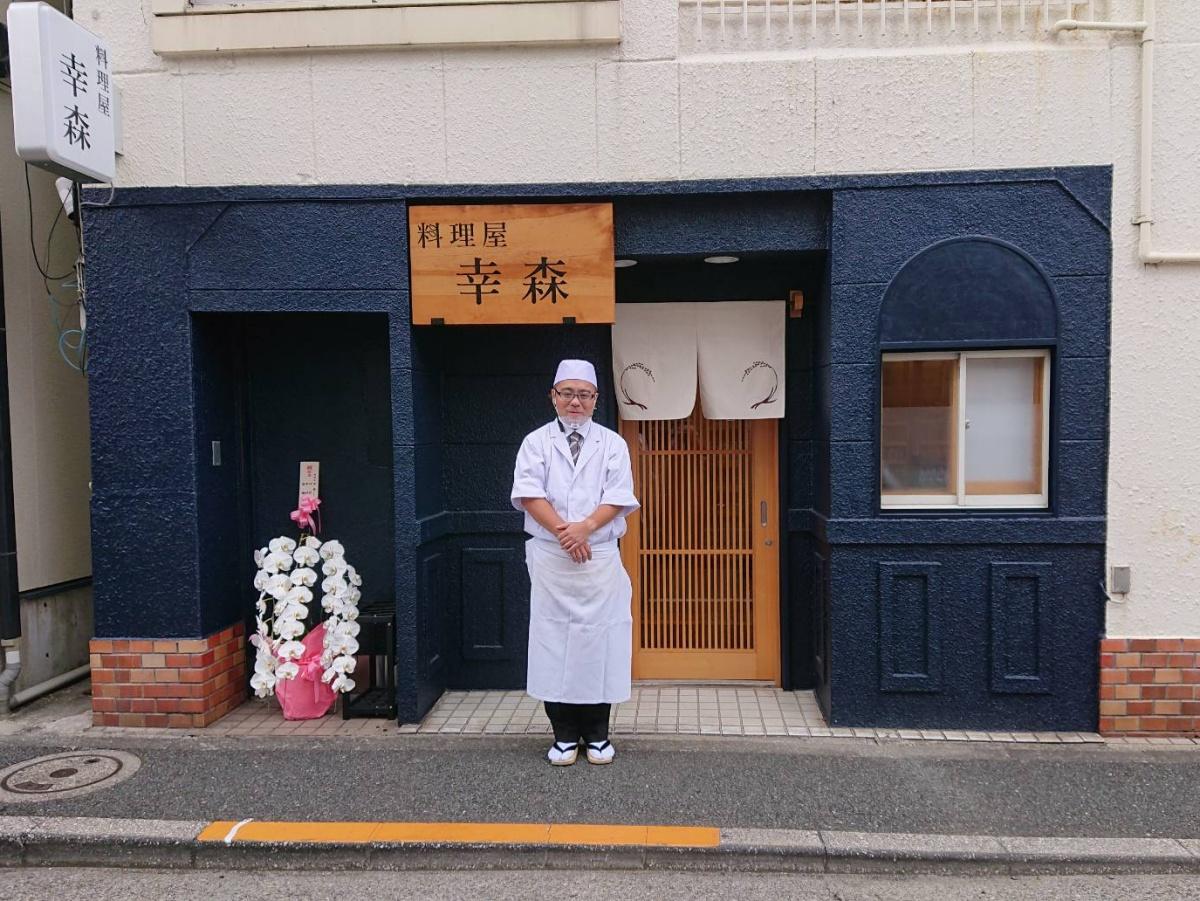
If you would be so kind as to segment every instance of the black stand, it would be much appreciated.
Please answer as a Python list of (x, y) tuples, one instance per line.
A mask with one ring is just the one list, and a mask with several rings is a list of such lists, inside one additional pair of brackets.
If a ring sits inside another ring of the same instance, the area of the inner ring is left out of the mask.
[(393, 601), (380, 601), (361, 607), (357, 621), (360, 625), (359, 642), (359, 656), (368, 656), (365, 667), (361, 661), (353, 677), (361, 688), (344, 696), (342, 708), (343, 719), (376, 717), (395, 719), (397, 714), (395, 677), (395, 610)]

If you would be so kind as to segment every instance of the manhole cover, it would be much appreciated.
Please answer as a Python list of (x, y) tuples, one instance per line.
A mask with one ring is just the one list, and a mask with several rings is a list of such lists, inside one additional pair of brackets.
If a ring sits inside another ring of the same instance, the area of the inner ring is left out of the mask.
[(140, 767), (141, 760), (133, 754), (114, 750), (94, 750), (83, 752), (69, 752), (45, 756), (22, 762), (0, 770), (0, 802), (33, 802), (68, 799), (113, 786), (133, 776)]

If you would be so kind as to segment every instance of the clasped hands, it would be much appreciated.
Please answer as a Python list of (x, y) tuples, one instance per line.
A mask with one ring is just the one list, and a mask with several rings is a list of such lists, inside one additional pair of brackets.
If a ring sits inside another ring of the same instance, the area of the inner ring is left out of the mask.
[(574, 562), (583, 563), (591, 559), (592, 553), (588, 540), (594, 529), (587, 518), (581, 521), (569, 523), (564, 522), (556, 526), (557, 537), (561, 547), (565, 550)]

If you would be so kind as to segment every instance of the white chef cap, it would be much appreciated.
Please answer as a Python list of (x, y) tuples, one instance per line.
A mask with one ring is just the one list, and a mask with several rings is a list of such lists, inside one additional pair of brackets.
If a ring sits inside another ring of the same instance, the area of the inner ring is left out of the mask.
[(592, 363), (585, 360), (567, 359), (560, 362), (555, 375), (553, 384), (557, 385), (566, 380), (580, 380), (588, 382), (598, 388), (598, 383), (595, 369)]

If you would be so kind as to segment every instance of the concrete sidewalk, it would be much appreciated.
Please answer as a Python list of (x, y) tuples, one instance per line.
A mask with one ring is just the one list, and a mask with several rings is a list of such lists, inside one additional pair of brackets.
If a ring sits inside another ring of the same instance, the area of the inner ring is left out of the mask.
[(1200, 792), (1195, 745), (1153, 744), (960, 742), (826, 736), (614, 735), (619, 754), (613, 765), (552, 768), (543, 759), (547, 738), (541, 734), (463, 735), (404, 733), (380, 720), (355, 733), (343, 735), (93, 730), (70, 692), (0, 722), (0, 860), (10, 865), (38, 863), (203, 867), (280, 866), (303, 868), (580, 867), (765, 869), (824, 872), (1200, 872)]

